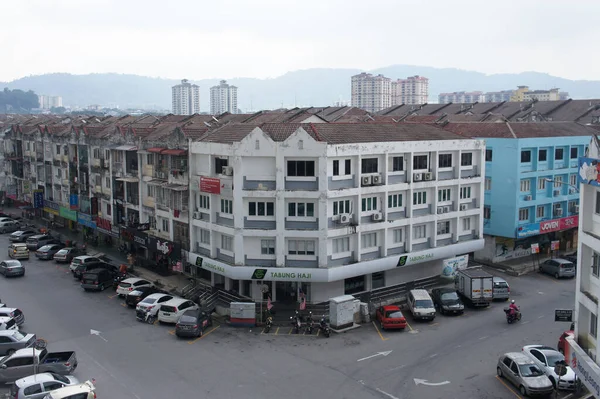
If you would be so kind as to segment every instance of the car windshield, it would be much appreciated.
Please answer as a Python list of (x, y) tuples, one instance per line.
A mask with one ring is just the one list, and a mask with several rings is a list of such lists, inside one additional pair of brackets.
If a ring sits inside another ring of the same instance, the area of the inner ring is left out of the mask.
[(51, 245), (45, 245), (47, 246), (43, 246), (40, 248), (39, 249), (40, 252), (46, 252), (50, 250), (51, 250)]
[(21, 231), (17, 231), (12, 234), (14, 236), (19, 236), (23, 234), (25, 232)]
[(416, 300), (415, 305), (415, 307), (420, 308), (433, 308), (433, 304), (431, 300)]
[(143, 294), (143, 292), (139, 290), (134, 290), (129, 293), (129, 295), (134, 296), (139, 296)]
[(387, 311), (386, 313), (386, 317), (389, 318), (402, 318), (404, 317), (401, 311)]
[(557, 362), (561, 362), (565, 360), (564, 356), (559, 353), (553, 353), (549, 354), (546, 354), (546, 357), (548, 362), (548, 366), (553, 367), (555, 366)]
[(24, 339), (25, 337), (26, 336), (16, 330), (13, 334), (13, 338), (14, 336), (15, 340), (20, 341)]
[(527, 364), (525, 365), (519, 365), (519, 369), (522, 377), (535, 377), (543, 375), (543, 373), (536, 365), (532, 364)]
[(64, 249), (60, 250), (55, 254), (60, 255), (64, 255), (68, 254), (68, 250)]
[(457, 294), (455, 293), (457, 292), (449, 292), (447, 293), (443, 293), (441, 296), (442, 301), (456, 301), (459, 299)]
[(62, 382), (67, 384), (71, 384), (70, 383), (69, 379), (61, 375), (59, 375), (55, 373), (50, 373), (54, 379), (54, 380)]

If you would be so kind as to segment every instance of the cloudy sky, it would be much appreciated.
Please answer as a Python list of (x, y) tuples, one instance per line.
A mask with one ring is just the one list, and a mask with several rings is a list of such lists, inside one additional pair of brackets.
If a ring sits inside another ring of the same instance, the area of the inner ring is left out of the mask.
[(600, 40), (600, 0), (505, 0), (501, 1), (437, 0), (286, 0), (20, 0), (1, 0), (0, 48), (3, 56), (0, 68), (0, 81), (8, 81), (24, 76), (55, 72), (84, 73), (103, 72), (130, 73), (158, 77), (199, 79), (203, 78), (276, 77), (288, 71), (318, 67), (371, 69), (397, 64), (405, 64), (460, 68), (488, 73), (536, 71), (573, 79), (599, 79), (597, 44)]

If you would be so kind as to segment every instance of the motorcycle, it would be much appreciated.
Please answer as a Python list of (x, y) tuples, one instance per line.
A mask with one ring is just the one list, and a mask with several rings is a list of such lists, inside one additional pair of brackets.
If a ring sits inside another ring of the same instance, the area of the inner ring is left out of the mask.
[(299, 332), (301, 328), (301, 322), (300, 317), (298, 313), (298, 311), (297, 310), (295, 316), (292, 317), (292, 315), (290, 318), (293, 328), (295, 334), (299, 334)]
[(151, 309), (138, 309), (140, 310), (136, 310), (136, 319), (141, 322), (145, 322), (149, 324), (153, 324), (156, 320), (157, 316), (151, 314)]
[(314, 322), (312, 316), (312, 312), (309, 312), (309, 314), (306, 320), (306, 327), (305, 332), (312, 335), (314, 327)]
[(514, 322), (521, 320), (521, 314), (520, 310), (516, 310), (513, 314), (510, 308), (505, 308), (504, 311), (506, 315), (506, 319), (508, 324), (512, 324)]
[(120, 282), (124, 280), (128, 277), (126, 273), (124, 273), (120, 272), (116, 274), (113, 280), (113, 287), (116, 289), (120, 283)]
[(269, 332), (272, 327), (273, 321), (273, 317), (270, 315), (268, 315), (266, 319), (265, 324), (264, 333), (269, 333)]
[(319, 329), (327, 339), (330, 335), (330, 327), (326, 321), (325, 316), (323, 316), (319, 324)]

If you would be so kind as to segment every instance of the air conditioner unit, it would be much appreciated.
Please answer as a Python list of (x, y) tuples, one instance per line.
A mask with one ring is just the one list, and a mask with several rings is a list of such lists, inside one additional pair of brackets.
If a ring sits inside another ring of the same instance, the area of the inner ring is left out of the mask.
[(375, 221), (379, 221), (383, 220), (383, 216), (382, 213), (376, 213), (372, 215), (372, 220)]
[(194, 212), (193, 214), (193, 218), (196, 219), (200, 219), (200, 212)]
[(444, 206), (444, 213), (449, 213), (451, 211), (451, 207), (449, 206)]
[(373, 175), (372, 178), (372, 184), (374, 185), (378, 185), (382, 184), (382, 176), (378, 174), (379, 175)]
[(443, 214), (444, 212), (444, 208), (443, 206), (439, 206), (438, 208), (437, 206), (437, 214)]
[(428, 181), (434, 180), (433, 179), (433, 173), (431, 172), (425, 172), (427, 173), (423, 173), (423, 180)]
[(351, 217), (351, 215), (349, 214), (340, 214), (339, 217), (339, 223), (342, 224), (346, 224), (350, 223)]
[(532, 196), (530, 195), (526, 195), (524, 198), (525, 201), (530, 201), (532, 200)]
[(228, 176), (232, 176), (233, 174), (233, 167), (229, 166), (223, 166), (222, 169), (221, 174)]
[(460, 211), (464, 211), (467, 210), (467, 204), (460, 204)]
[(361, 178), (361, 182), (362, 186), (372, 185), (372, 176), (362, 176)]
[(423, 174), (421, 173), (414, 173), (413, 176), (413, 180), (416, 181), (421, 181), (423, 176)]
[(554, 196), (559, 196), (561, 194), (560, 189), (555, 189), (553, 193), (554, 193)]
[(574, 194), (576, 193), (576, 189), (574, 188), (569, 188), (569, 194)]
[(558, 217), (562, 217), (563, 213), (563, 210), (560, 208), (558, 208), (554, 210), (554, 216)]

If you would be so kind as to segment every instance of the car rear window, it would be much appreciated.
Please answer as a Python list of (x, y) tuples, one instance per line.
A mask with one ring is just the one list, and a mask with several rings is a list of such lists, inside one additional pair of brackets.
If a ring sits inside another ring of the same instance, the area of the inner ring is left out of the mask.
[(389, 318), (402, 318), (404, 317), (401, 311), (389, 311), (387, 312), (386, 313), (386, 317)]
[(95, 281), (97, 277), (97, 274), (95, 273), (87, 273), (83, 275), (83, 279), (89, 281)]
[(72, 263), (76, 265), (82, 264), (82, 260), (80, 259), (76, 259), (76, 258), (72, 260)]
[(8, 321), (6, 325), (8, 330), (9, 329), (10, 329), (15, 326), (16, 323), (14, 319), (12, 319)]
[(572, 268), (574, 265), (571, 263), (563, 263), (559, 266), (562, 268)]
[(182, 317), (181, 315), (179, 322), (188, 323), (196, 323), (197, 319), (196, 317), (187, 315), (183, 315)]
[(118, 284), (120, 285), (119, 286), (122, 288), (126, 288), (131, 287), (131, 283), (123, 282), (122, 282)]
[(152, 304), (157, 300), (154, 298), (147, 298), (143, 300), (142, 303), (151, 304)]
[(499, 288), (507, 288), (508, 286), (509, 285), (505, 282), (494, 282), (494, 287)]
[(161, 311), (166, 312), (176, 312), (176, 308), (172, 306), (166, 305), (162, 305), (160, 309)]

